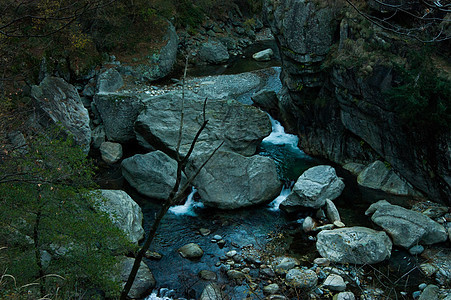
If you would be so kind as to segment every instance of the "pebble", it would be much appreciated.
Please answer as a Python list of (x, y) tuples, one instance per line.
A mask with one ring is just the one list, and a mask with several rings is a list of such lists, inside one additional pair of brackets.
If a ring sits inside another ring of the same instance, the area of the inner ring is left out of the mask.
[(277, 293), (278, 292), (280, 288), (279, 287), (275, 282), (264, 287), (263, 290), (264, 294), (268, 295), (272, 295)]
[(237, 255), (237, 251), (233, 250), (231, 251), (230, 251), (226, 253), (226, 256), (231, 258), (232, 257), (236, 255)]
[(324, 287), (332, 291), (336, 291), (340, 292), (345, 290), (346, 288), (346, 284), (341, 276), (333, 274), (330, 274), (326, 279), (323, 284)]
[(199, 231), (199, 232), (202, 236), (206, 236), (210, 234), (212, 232), (208, 229), (204, 228), (200, 228)]
[(222, 240), (222, 236), (218, 235), (214, 235), (213, 238), (213, 239), (218, 241), (221, 240)]
[(226, 242), (225, 240), (219, 240), (217, 243), (217, 245), (220, 247), (218, 248), (223, 248), (225, 246)]
[(409, 253), (413, 255), (417, 255), (421, 254), (424, 250), (424, 247), (421, 245), (418, 245), (414, 246), (409, 249)]
[(422, 283), (417, 287), (421, 290), (424, 290), (427, 286), (427, 284), (426, 283)]
[(418, 299), (416, 298), (420, 297), (421, 293), (420, 291), (416, 291), (412, 293), (412, 297), (415, 299)]
[(218, 279), (216, 273), (213, 272), (208, 270), (201, 270), (198, 275), (201, 279), (210, 281)]
[(330, 261), (326, 258), (324, 258), (320, 257), (322, 258), (317, 258), (312, 262), (315, 264), (319, 266), (328, 267), (330, 265)]
[(156, 252), (154, 252), (147, 250), (145, 254), (145, 257), (152, 260), (160, 260), (162, 257), (162, 255)]
[(250, 273), (250, 268), (244, 268), (241, 270), (242, 272), (248, 274), (246, 273)]

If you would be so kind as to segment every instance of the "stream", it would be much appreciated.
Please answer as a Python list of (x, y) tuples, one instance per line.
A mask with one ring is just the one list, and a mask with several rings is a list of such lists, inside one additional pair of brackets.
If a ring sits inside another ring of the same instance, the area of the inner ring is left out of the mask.
[[(303, 220), (309, 213), (287, 215), (279, 210), (279, 204), (288, 196), (296, 179), (308, 168), (321, 164), (333, 165), (336, 169), (338, 176), (342, 177), (346, 185), (344, 192), (335, 202), (346, 225), (351, 226), (355, 225), (373, 227), (363, 213), (369, 204), (361, 199), (372, 198), (358, 187), (355, 178), (339, 167), (325, 161), (308, 156), (298, 148), (298, 137), (287, 133), (279, 122), (271, 118), (272, 128), (271, 134), (263, 140), (258, 150), (259, 155), (271, 157), (276, 163), (279, 177), (284, 183), (284, 187), (278, 197), (268, 204), (230, 211), (223, 211), (203, 206), (194, 187), (184, 204), (172, 207), (163, 219), (153, 242), (149, 250), (162, 254), (161, 260), (145, 260), (155, 277), (157, 284), (155, 291), (146, 300), (184, 298), (198, 298), (208, 282), (199, 278), (198, 273), (203, 270), (213, 271), (217, 274), (219, 284), (228, 282), (227, 277), (219, 261), (228, 251), (235, 250), (241, 253), (243, 248), (252, 248), (264, 253), (269, 244), (280, 255), (287, 254), (307, 262), (318, 256), (314, 243), (300, 228)], [(101, 184), (102, 188), (117, 188), (125, 190), (141, 207), (144, 215), (143, 229), (147, 232), (161, 206), (160, 202), (141, 195), (128, 185), (120, 176), (120, 167), (105, 172), (111, 179)], [(200, 260), (192, 261), (182, 258), (176, 250), (189, 243), (196, 243), (203, 249), (204, 255)], [(264, 87), (278, 92), (281, 87), (280, 76), (280, 67), (270, 66)], [(248, 285), (227, 285), (227, 292), (231, 299), (243, 299), (248, 291)], [(394, 251), (393, 257), (401, 257), (396, 263), (412, 260), (403, 251), (398, 254)], [(251, 97), (253, 90), (237, 100), (245, 103), (252, 103)], [(212, 241), (214, 235), (219, 235), (226, 242), (223, 247)], [(247, 59), (246, 68), (262, 68)], [(201, 228), (208, 229), (211, 233), (203, 237), (199, 232)], [(237, 72), (241, 71), (243, 66), (235, 62)], [(275, 246), (274, 239), (280, 243)], [(196, 74), (196, 70), (191, 70), (192, 74)], [(251, 277), (256, 271), (251, 270)], [(227, 73), (235, 73), (232, 69)], [(255, 295), (260, 298), (264, 295)], [(215, 73), (225, 73), (220, 71)]]

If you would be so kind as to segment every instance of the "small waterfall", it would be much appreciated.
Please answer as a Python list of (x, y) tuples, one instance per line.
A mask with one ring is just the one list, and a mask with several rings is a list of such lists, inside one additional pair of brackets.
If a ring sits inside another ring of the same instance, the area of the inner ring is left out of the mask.
[(199, 202), (195, 202), (194, 199), (194, 194), (198, 191), (193, 187), (191, 192), (188, 196), (184, 204), (182, 205), (178, 205), (170, 207), (169, 211), (174, 214), (176, 215), (180, 215), (197, 216), (194, 210), (195, 208), (199, 208), (203, 207), (203, 204)]
[(274, 211), (275, 211), (279, 210), (279, 206), (287, 197), (290, 193), (291, 191), (291, 187), (284, 185), (281, 192), (279, 196), (275, 198), (272, 202), (268, 204), (269, 208), (269, 210)]
[(289, 145), (293, 148), (299, 150), (297, 151), (301, 151), (298, 147), (298, 142), (299, 140), (297, 136), (295, 135), (285, 133), (285, 129), (284, 128), (280, 123), (280, 122), (274, 119), (268, 114), (270, 118), (272, 126), (272, 131), (270, 135), (263, 139), (262, 143), (268, 143), (278, 145)]

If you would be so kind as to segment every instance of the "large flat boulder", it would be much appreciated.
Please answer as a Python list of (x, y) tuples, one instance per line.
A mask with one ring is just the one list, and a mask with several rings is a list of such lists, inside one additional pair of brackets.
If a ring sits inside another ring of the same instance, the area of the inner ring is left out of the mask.
[(406, 209), (400, 206), (392, 205), (389, 202), (382, 200), (376, 203), (371, 205), (366, 212), (366, 215), (372, 215), (371, 220), (386, 231), (393, 241), (394, 244), (406, 248), (410, 248), (415, 245), (420, 244), (424, 244), (428, 245), (436, 243), (447, 241), (447, 233), (445, 228), (422, 213)]
[[(133, 187), (141, 194), (157, 199), (164, 200), (168, 198), (176, 180), (177, 162), (161, 151), (156, 151), (145, 154), (137, 154), (122, 161), (122, 173), (124, 177), (129, 183)], [(185, 180), (185, 176), (183, 174), (183, 181)]]
[(85, 153), (89, 152), (91, 140), (91, 130), (89, 124), (89, 115), (88, 110), (84, 107), (79, 95), (74, 86), (68, 83), (61, 78), (47, 76), (43, 79), (39, 86), (32, 86), (31, 96), (38, 102), (39, 106), (48, 118), (50, 118), (55, 124), (60, 123), (67, 132), (73, 135), (75, 142), (83, 149)]
[(380, 262), (390, 257), (392, 246), (392, 242), (385, 232), (363, 227), (349, 227), (337, 229), (321, 231), (317, 236), (317, 240), (316, 247), (321, 256), (335, 262), (341, 263), (364, 264), (372, 264)]
[[(216, 207), (222, 209), (234, 209), (271, 201), (280, 193), (281, 187), (281, 183), (278, 177), (275, 162), (270, 158), (257, 155), (250, 157), (246, 157), (236, 153), (225, 151), (218, 151), (200, 172), (193, 182), (197, 189), (203, 203), (209, 206)], [(189, 166), (188, 177), (206, 160), (206, 155), (195, 157)]]
[(135, 139), (134, 123), (138, 115), (143, 108), (141, 97), (137, 93), (106, 92), (104, 93), (97, 93), (94, 98), (94, 102), (97, 109), (103, 122), (106, 136), (109, 141), (119, 142), (121, 143), (128, 142)]
[(281, 203), (281, 207), (285, 209), (290, 210), (297, 207), (302, 208), (311, 208), (316, 209), (325, 205), (327, 199), (333, 200), (340, 196), (345, 186), (341, 178), (337, 176), (334, 168), (330, 166), (322, 165), (313, 167), (304, 172), (298, 179), (294, 186), (292, 191), (288, 197)]
[[(205, 111), (206, 118), (209, 122), (200, 136), (195, 148), (194, 153), (209, 153), (224, 139), (223, 149), (232, 151), (248, 156), (254, 154), (262, 139), (271, 133), (271, 124), (268, 116), (257, 108), (242, 104), (233, 100), (208, 100)], [(171, 93), (148, 99), (145, 104), (146, 108), (139, 115), (135, 123), (135, 131), (153, 147), (174, 157), (179, 133), (182, 103), (182, 99), (179, 95)], [(195, 135), (203, 122), (203, 111), (204, 99), (191, 96), (185, 99), (184, 110), (184, 124), (180, 152), (182, 156), (186, 154)]]
[(142, 226), (143, 216), (141, 209), (137, 203), (125, 192), (121, 190), (99, 190), (102, 198), (97, 200), (97, 205), (98, 209), (107, 213), (110, 217), (115, 225), (123, 231), (125, 232), (130, 241), (137, 244), (144, 236), (144, 230)]

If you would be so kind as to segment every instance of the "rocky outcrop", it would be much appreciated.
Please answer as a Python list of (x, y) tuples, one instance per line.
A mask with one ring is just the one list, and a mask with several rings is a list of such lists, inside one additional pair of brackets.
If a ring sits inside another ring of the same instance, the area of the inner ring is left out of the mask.
[[(399, 114), (387, 99), (385, 92), (397, 84), (397, 77), (393, 68), (386, 58), (397, 54), (380, 50), (385, 45), (396, 44), (394, 53), (401, 47), (408, 47), (405, 42), (380, 32), (374, 28), (366, 28), (353, 11), (341, 15), (339, 6), (325, 5), (318, 1), (284, 0), (279, 1), (267, 0), (265, 4), (265, 15), (280, 48), (283, 67), (281, 77), (284, 87), (278, 107), (281, 119), (288, 131), (295, 132), (302, 137), (300, 141), (302, 149), (307, 153), (323, 157), (342, 164), (353, 162), (370, 163), (381, 157), (390, 164), (395, 171), (403, 177), (414, 187), (436, 201), (441, 200), (450, 203), (451, 195), (451, 158), (449, 154), (450, 132), (441, 134), (415, 130), (403, 123)], [(363, 49), (371, 42), (364, 34), (368, 31), (372, 31), (371, 39), (380, 45), (371, 53)]]
[(392, 205), (384, 200), (383, 200), (371, 205), (366, 212), (366, 215), (372, 215), (371, 220), (385, 230), (393, 241), (394, 244), (408, 249), (419, 243), (427, 245), (447, 241), (447, 233), (444, 227), (423, 214), (418, 212), (412, 211), (396, 205)]
[(37, 101), (39, 106), (46, 116), (52, 120), (55, 124), (61, 123), (64, 129), (73, 136), (76, 143), (83, 149), (85, 153), (89, 152), (91, 140), (91, 130), (89, 126), (89, 115), (88, 111), (84, 106), (75, 87), (65, 81), (61, 78), (53, 77), (45, 77), (42, 81), (39, 86), (32, 86), (31, 96)]
[[(232, 100), (208, 100), (205, 109), (205, 114), (208, 124), (200, 136), (194, 150), (194, 154), (210, 153), (215, 148), (224, 140), (223, 150), (230, 150), (247, 156), (255, 154), (257, 147), (263, 138), (271, 133), (271, 125), (268, 116), (257, 108), (251, 107)], [(135, 123), (135, 130), (154, 148), (174, 156), (180, 125), (180, 113), (182, 105), (182, 98), (175, 94), (167, 94), (151, 98), (146, 103), (146, 108), (138, 117)], [(184, 110), (184, 124), (180, 152), (183, 157), (187, 152), (195, 135), (203, 122), (203, 113), (204, 99), (193, 97), (185, 99)]]
[(104, 198), (99, 198), (97, 201), (97, 208), (107, 213), (113, 221), (114, 224), (126, 233), (131, 242), (136, 243), (144, 237), (144, 230), (142, 226), (143, 216), (141, 209), (126, 192), (119, 190), (100, 190), (100, 195)]
[[(122, 173), (124, 177), (130, 184), (133, 187), (142, 194), (157, 199), (164, 200), (168, 198), (172, 189), (175, 184), (176, 178), (177, 162), (161, 151), (156, 151), (145, 154), (137, 154), (122, 161)], [(183, 183), (186, 179), (184, 175), (182, 175)]]
[(140, 96), (136, 94), (120, 93), (98, 93), (94, 98), (94, 102), (97, 109), (103, 122), (106, 136), (109, 141), (119, 142), (121, 143), (128, 142), (135, 139), (135, 133), (133, 127), (135, 121), (139, 113), (143, 107), (142, 101)]
[(316, 247), (321, 256), (331, 261), (340, 263), (363, 264), (372, 264), (380, 262), (390, 257), (392, 246), (392, 242), (385, 232), (375, 230), (363, 227), (348, 227), (338, 229), (321, 231), (317, 236), (317, 240)]
[[(281, 187), (281, 183), (278, 177), (275, 163), (271, 158), (256, 155), (251, 157), (246, 157), (236, 153), (225, 151), (218, 151), (200, 172), (198, 176), (193, 181), (204, 204), (222, 209), (234, 209), (271, 201), (280, 193)], [(196, 169), (204, 162), (207, 156), (199, 156), (192, 161), (187, 172), (188, 176), (194, 173)]]
[(139, 54), (132, 57), (130, 62), (125, 62), (118, 68), (121, 73), (131, 75), (138, 79), (139, 81), (150, 82), (160, 79), (168, 75), (171, 71), (176, 61), (178, 45), (178, 37), (174, 26), (168, 21), (161, 20), (161, 22), (167, 22), (167, 30), (161, 42), (162, 46), (155, 51), (155, 47), (149, 47), (149, 51), (142, 54)]
[[(144, 262), (141, 262), (140, 266), (137, 273), (136, 277), (130, 290), (127, 297), (134, 299), (143, 297), (146, 293), (151, 291), (155, 286), (156, 282), (150, 270)], [(124, 257), (120, 264), (120, 281), (124, 287), (133, 266), (135, 259), (128, 257)]]
[(420, 194), (414, 190), (411, 186), (396, 174), (392, 169), (382, 162), (378, 160), (364, 168), (357, 177), (357, 181), (360, 186), (383, 191), (387, 193), (402, 196), (420, 196)]
[(301, 208), (311, 208), (316, 209), (321, 207), (326, 203), (326, 199), (330, 199), (332, 200), (340, 196), (344, 188), (344, 184), (342, 180), (337, 177), (334, 167), (322, 165), (324, 166), (317, 166), (309, 169), (300, 176), (294, 186), (292, 191), (288, 197), (281, 203), (281, 207), (285, 209), (298, 207)]

